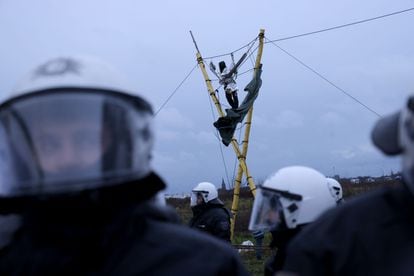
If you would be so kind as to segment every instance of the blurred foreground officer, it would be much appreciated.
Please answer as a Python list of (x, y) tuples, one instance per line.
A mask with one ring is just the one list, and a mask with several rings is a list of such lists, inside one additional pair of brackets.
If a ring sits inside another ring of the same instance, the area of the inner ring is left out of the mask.
[(414, 269), (414, 128), (414, 98), (410, 98), (406, 106), (400, 112), (381, 118), (375, 126), (372, 132), (373, 143), (384, 153), (390, 155), (402, 155), (402, 169), (404, 185), (396, 188), (384, 188), (361, 196), (346, 203), (326, 214), (295, 238), (289, 246), (285, 270), (298, 273), (300, 275), (414, 275)]
[(190, 227), (203, 231), (223, 240), (230, 242), (230, 213), (224, 206), (223, 202), (218, 197), (217, 189), (214, 184), (207, 182), (200, 182), (192, 191), (190, 204), (193, 212), (193, 217), (189, 223)]
[(151, 169), (150, 162), (154, 137), (152, 122), (153, 112), (149, 103), (138, 95), (129, 94), (121, 82), (116, 82), (117, 75), (104, 63), (90, 59), (57, 58), (38, 67), (16, 91), (14, 95), (0, 104), (0, 139), (1, 143), (0, 210), (3, 215), (16, 214), (12, 217), (4, 216), (13, 224), (2, 238), (0, 253), (0, 275), (242, 275), (246, 274), (232, 248), (208, 236), (175, 224), (176, 214), (160, 203), (158, 193), (165, 188), (165, 184)]
[(313, 221), (326, 210), (332, 207), (336, 206), (336, 201), (332, 195), (326, 177), (317, 171), (311, 168), (299, 166), (293, 166), (280, 169), (274, 174), (268, 178), (258, 190), (255, 198), (251, 217), (249, 225), (249, 230), (254, 231), (260, 230), (265, 231), (270, 231), (272, 235), (271, 247), (276, 249), (276, 254), (267, 261), (265, 269), (265, 275), (273, 275), (282, 268), (286, 257), (286, 246), (294, 236), (302, 230), (302, 228)]

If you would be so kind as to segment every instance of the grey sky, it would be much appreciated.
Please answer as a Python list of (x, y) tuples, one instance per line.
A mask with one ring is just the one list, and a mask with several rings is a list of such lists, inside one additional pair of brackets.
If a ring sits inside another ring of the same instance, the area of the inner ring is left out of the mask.
[[(408, 0), (287, 1), (124, 1), (83, 0), (57, 1), (0, 0), (0, 69), (0, 97), (4, 98), (22, 74), (40, 62), (52, 57), (74, 54), (94, 55), (111, 63), (128, 77), (136, 89), (149, 99), (157, 110), (196, 64), (195, 49), (189, 34), (191, 29), (204, 57), (232, 52), (249, 42), (264, 28), (266, 39), (274, 39), (322, 29), (414, 7), (414, 1)], [(269, 43), (265, 45), (263, 57), (263, 84), (255, 106), (247, 164), (255, 180), (261, 180), (285, 165), (309, 165), (328, 175), (335, 173), (345, 176), (370, 175), (377, 176), (399, 168), (399, 159), (383, 157), (371, 144), (369, 137), (370, 131), (377, 117)], [(380, 114), (386, 114), (398, 109), (414, 88), (414, 39), (411, 34), (414, 23), (414, 11), (345, 28), (276, 43)], [(157, 136), (153, 166), (169, 183), (169, 192), (188, 192), (197, 182), (210, 181), (219, 186), (221, 179), (233, 178), (235, 159), (232, 148), (223, 148), (227, 175), (220, 151), (220, 143), (213, 125), (217, 115), (212, 115), (209, 99), (200, 70), (196, 69), (156, 117)], [(243, 88), (249, 80), (249, 76), (238, 79), (238, 88)], [(239, 91), (239, 98), (243, 98), (245, 92)]]

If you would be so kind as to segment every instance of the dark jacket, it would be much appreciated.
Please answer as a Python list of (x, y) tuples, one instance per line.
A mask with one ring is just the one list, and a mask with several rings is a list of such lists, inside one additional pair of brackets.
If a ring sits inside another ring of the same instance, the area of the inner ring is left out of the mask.
[(292, 240), (288, 247), (287, 256), (284, 270), (296, 272), (300, 275), (414, 275), (414, 197), (406, 187), (379, 190), (352, 200), (327, 213), (306, 228)]
[(202, 231), (224, 240), (230, 242), (230, 212), (225, 208), (223, 203), (219, 199), (215, 199), (205, 204), (195, 206), (192, 208), (193, 214), (193, 218), (190, 220), (189, 225), (191, 227)]
[(282, 269), (285, 262), (286, 256), (286, 249), (289, 242), (300, 232), (304, 225), (300, 225), (293, 229), (284, 228), (277, 230), (271, 232), (272, 236), (272, 241), (270, 247), (275, 250), (272, 256), (266, 261), (265, 266), (265, 275), (268, 276), (273, 275)]
[(92, 195), (94, 199), (81, 201), (77, 198), (78, 204), (60, 204), (56, 202), (35, 208), (22, 214), (22, 224), (9, 244), (0, 250), (0, 275), (247, 275), (235, 251), (228, 245), (201, 233), (176, 224), (176, 215), (170, 208), (156, 206), (150, 199), (135, 201), (130, 199), (134, 198), (133, 193), (143, 194), (146, 186), (161, 181), (156, 175), (152, 175), (121, 192), (109, 188), (107, 196), (105, 192)]

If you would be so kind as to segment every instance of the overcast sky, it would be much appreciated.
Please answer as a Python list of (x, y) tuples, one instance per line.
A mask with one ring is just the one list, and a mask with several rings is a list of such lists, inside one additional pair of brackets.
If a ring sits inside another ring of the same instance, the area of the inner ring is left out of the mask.
[[(320, 0), (274, 1), (158, 1), (94, 0), (46, 1), (0, 0), (0, 97), (4, 98), (21, 76), (34, 66), (52, 57), (80, 54), (96, 56), (110, 63), (129, 78), (136, 89), (153, 103), (157, 111), (196, 65), (195, 50), (189, 31), (193, 32), (203, 57), (232, 52), (254, 39), (263, 27), (267, 39), (272, 40), (332, 27), (414, 7), (414, 0), (370, 0), (324, 1)], [(308, 165), (327, 175), (339, 174), (345, 177), (388, 174), (391, 170), (398, 171), (400, 159), (384, 157), (370, 143), (370, 130), (379, 117), (319, 77), (269, 42), (263, 49), (263, 84), (255, 104), (247, 162), (254, 180), (260, 181), (279, 168), (290, 165)], [(384, 115), (399, 109), (414, 88), (414, 39), (412, 35), (414, 23), (414, 11), (397, 15), (349, 27), (278, 42), (279, 46), (379, 114)], [(157, 136), (153, 165), (169, 185), (168, 192), (187, 192), (200, 181), (210, 181), (220, 186), (222, 179), (232, 181), (235, 167), (235, 157), (232, 147), (221, 147), (213, 123), (217, 118), (217, 113), (212, 111), (206, 87), (199, 68), (196, 68), (156, 116)], [(237, 80), (239, 88), (243, 88), (252, 76), (247, 74)], [(251, 62), (246, 62), (239, 71), (251, 69)], [(241, 101), (245, 92), (239, 91)], [(236, 58), (243, 54), (237, 51)]]

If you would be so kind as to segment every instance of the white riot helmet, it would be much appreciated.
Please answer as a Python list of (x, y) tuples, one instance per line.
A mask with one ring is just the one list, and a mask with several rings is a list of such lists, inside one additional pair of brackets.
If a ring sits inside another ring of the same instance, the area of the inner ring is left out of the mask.
[(249, 230), (253, 231), (258, 230), (272, 231), (284, 224), (287, 228), (292, 229), (300, 225), (309, 223), (313, 221), (326, 210), (336, 205), (336, 203), (330, 192), (326, 177), (317, 171), (311, 168), (300, 166), (292, 166), (280, 169), (276, 173), (269, 177), (257, 191), (249, 224)]
[(335, 200), (338, 204), (342, 202), (343, 200), (343, 192), (341, 184), (335, 179), (334, 178), (330, 178), (328, 177), (327, 179), (330, 191)]
[(197, 199), (200, 195), (202, 198), (204, 203), (207, 203), (213, 200), (218, 198), (218, 194), (217, 189), (214, 184), (213, 184), (209, 182), (202, 182), (198, 184), (197, 184), (193, 190), (192, 191), (190, 202), (191, 207), (196, 206), (197, 204)]
[(0, 102), (0, 180), (0, 198), (11, 198), (23, 196), (39, 196), (75, 192), (105, 186), (110, 186), (143, 178), (151, 172), (150, 159), (153, 144), (152, 107), (146, 100), (130, 93), (130, 89), (124, 85), (118, 74), (106, 64), (95, 59), (84, 58), (60, 58), (54, 59), (36, 68), (16, 89), (5, 101)]
[(402, 109), (402, 110), (387, 116), (382, 117), (375, 125), (371, 133), (371, 135), (374, 145), (378, 147), (383, 153), (392, 156), (402, 154), (402, 171), (404, 182), (414, 194), (414, 95), (408, 98), (406, 105)]

